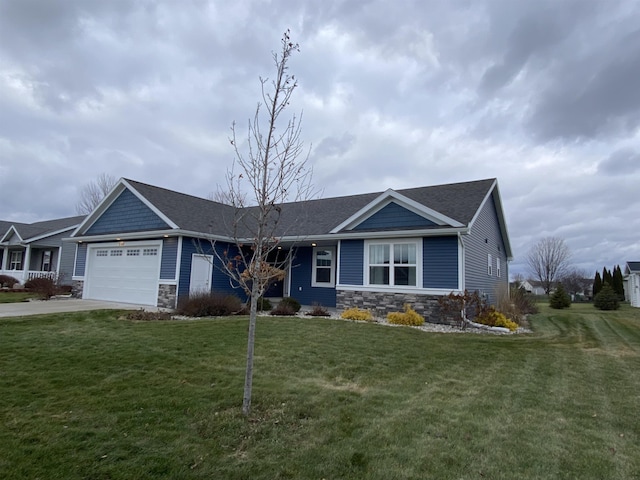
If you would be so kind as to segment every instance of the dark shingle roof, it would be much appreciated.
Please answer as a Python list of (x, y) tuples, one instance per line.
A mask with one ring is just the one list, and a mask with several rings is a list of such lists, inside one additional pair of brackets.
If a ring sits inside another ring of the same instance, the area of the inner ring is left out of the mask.
[(74, 227), (80, 224), (84, 220), (85, 216), (75, 216), (32, 223), (30, 224), (15, 222), (0, 221), (0, 238), (2, 238), (7, 232), (12, 225), (15, 228), (20, 236), (24, 240), (28, 240), (36, 237), (40, 237), (47, 234)]
[(629, 262), (627, 262), (627, 265), (631, 273), (636, 273), (640, 272), (640, 261), (635, 262), (633, 261)]
[[(234, 217), (235, 208), (220, 203), (127, 179), (128, 183), (180, 228), (196, 232), (231, 235), (231, 227)], [(286, 203), (282, 205), (282, 214), (276, 235), (307, 236), (328, 234), (332, 230), (382, 194), (383, 192), (373, 193)], [(471, 221), (494, 183), (494, 178), (476, 181), (398, 190), (397, 192), (423, 205), (466, 225)], [(250, 207), (247, 212), (255, 211), (255, 207)]]

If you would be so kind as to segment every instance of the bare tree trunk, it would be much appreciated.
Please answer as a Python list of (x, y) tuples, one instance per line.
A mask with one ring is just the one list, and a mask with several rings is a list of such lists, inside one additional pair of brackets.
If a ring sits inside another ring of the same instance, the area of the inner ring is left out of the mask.
[(242, 412), (245, 416), (249, 415), (251, 407), (252, 389), (253, 367), (254, 350), (257, 315), (257, 305), (259, 289), (258, 282), (254, 282), (252, 286), (252, 291), (250, 305), (249, 330), (248, 332), (247, 357), (243, 398)]

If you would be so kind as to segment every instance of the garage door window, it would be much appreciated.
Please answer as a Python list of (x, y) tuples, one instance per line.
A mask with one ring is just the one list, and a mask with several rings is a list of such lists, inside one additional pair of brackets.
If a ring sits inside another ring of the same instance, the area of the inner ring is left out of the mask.
[(140, 254), (140, 250), (138, 249), (128, 249), (127, 252), (127, 256), (139, 256)]
[(111, 250), (110, 255), (113, 256), (122, 256), (122, 250), (118, 250), (120, 249), (116, 250)]
[(143, 249), (143, 255), (146, 256), (157, 256), (158, 254), (158, 249), (156, 248), (147, 248)]
[(97, 250), (96, 252), (96, 256), (99, 257), (104, 257), (108, 256), (108, 250)]

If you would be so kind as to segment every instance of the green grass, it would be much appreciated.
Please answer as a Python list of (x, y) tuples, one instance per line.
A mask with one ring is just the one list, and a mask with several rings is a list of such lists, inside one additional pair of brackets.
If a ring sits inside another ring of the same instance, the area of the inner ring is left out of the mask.
[(132, 322), (118, 318), (118, 312), (108, 311), (0, 320), (0, 479), (129, 479), (152, 478), (189, 479), (517, 479), (640, 479), (640, 308), (601, 313), (590, 305), (573, 305), (569, 310), (555, 311), (544, 307), (531, 321), (534, 334), (505, 336), (427, 333), (413, 329), (322, 319), (260, 318), (258, 322), (252, 416), (247, 420), (240, 414), (247, 322), (243, 318), (165, 322)]
[(4, 292), (0, 291), (0, 303), (15, 303), (28, 301), (28, 299), (37, 297), (34, 293), (27, 292)]

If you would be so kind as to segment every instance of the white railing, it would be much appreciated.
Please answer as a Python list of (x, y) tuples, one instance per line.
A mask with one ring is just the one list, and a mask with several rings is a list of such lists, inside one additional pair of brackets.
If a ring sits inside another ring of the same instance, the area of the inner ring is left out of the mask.
[(31, 279), (38, 278), (49, 278), (57, 281), (57, 272), (43, 271), (21, 270), (0, 270), (0, 275), (7, 275), (13, 277), (17, 279), (19, 283), (23, 284), (27, 281)]

